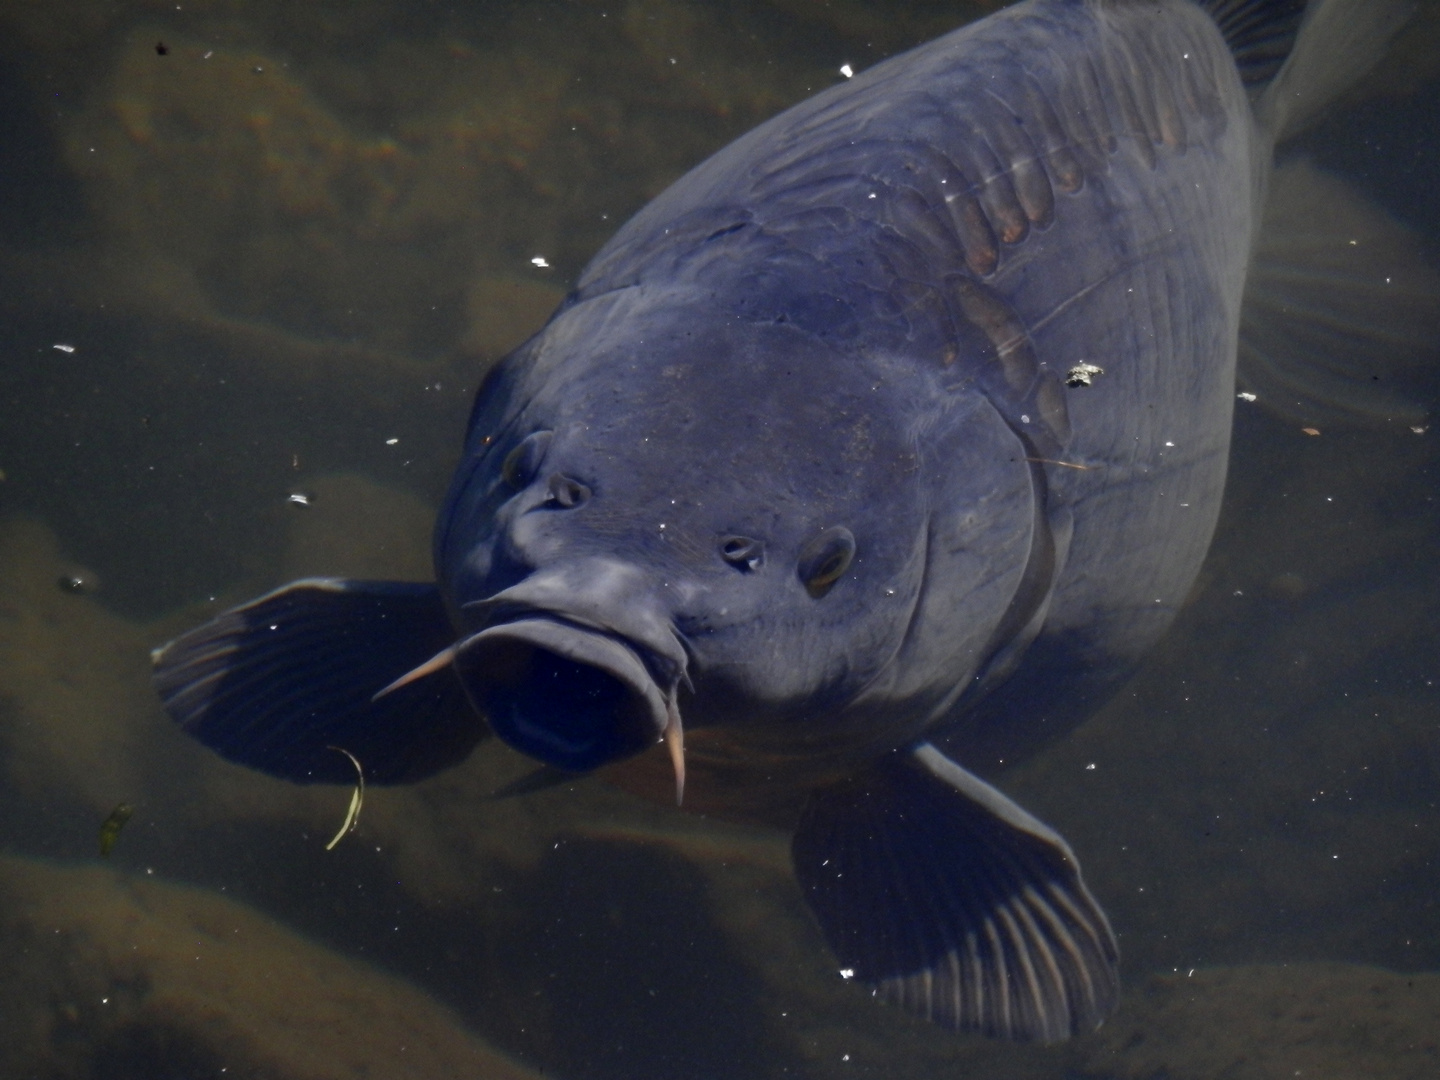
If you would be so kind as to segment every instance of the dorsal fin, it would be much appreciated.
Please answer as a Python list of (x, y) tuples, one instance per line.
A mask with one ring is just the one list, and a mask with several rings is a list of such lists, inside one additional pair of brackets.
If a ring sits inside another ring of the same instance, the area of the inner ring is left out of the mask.
[(1196, 0), (1214, 19), (1231, 51), (1246, 88), (1260, 89), (1273, 78), (1287, 59), (1295, 43), (1307, 6), (1307, 0)]

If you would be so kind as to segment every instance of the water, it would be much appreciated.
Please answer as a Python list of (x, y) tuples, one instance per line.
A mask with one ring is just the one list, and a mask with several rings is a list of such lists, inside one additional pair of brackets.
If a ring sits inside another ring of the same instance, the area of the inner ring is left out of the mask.
[[(1126, 1004), (1099, 1034), (1056, 1049), (1014, 1048), (940, 1032), (872, 1002), (838, 977), (788, 874), (785, 838), (641, 806), (593, 781), (506, 802), (486, 798), (526, 764), (498, 745), (418, 788), (368, 792), (359, 828), (327, 853), (349, 793), (299, 789), (227, 765), (172, 731), (148, 690), (146, 649), (226, 605), (302, 573), (424, 578), (431, 521), (483, 366), (534, 328), (611, 230), (689, 165), (788, 103), (984, 10), (987, 5), (800, 2), (403, 5), (10, 5), (0, 13), (0, 417), (0, 838), (0, 1077), (543, 1075), (573, 1077), (1433, 1076), (1440, 1028), (1440, 578), (1436, 431), (1323, 429), (1316, 437), (1254, 405), (1239, 407), (1228, 500), (1211, 559), (1178, 626), (1130, 687), (1074, 737), (1007, 777), (1007, 790), (1069, 837), (1122, 938)], [(1440, 43), (1432, 4), (1364, 94), (1304, 138), (1306, 148), (1440, 248)], [(107, 861), (97, 856), (99, 826), (119, 802), (136, 807)]]

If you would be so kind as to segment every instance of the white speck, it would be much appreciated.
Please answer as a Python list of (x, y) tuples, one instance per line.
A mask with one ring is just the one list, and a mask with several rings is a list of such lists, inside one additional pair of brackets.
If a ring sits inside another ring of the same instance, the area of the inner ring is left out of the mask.
[(868, 199), (876, 199), (877, 197), (876, 193), (872, 192), (868, 194)]
[(1096, 763), (1092, 762), (1085, 766), (1086, 771), (1093, 771), (1097, 768)]
[(1242, 590), (1237, 589), (1233, 591), (1233, 595), (1239, 597), (1244, 595)]
[(392, 437), (384, 441), (387, 444), (385, 445), (392, 446), (396, 445), (399, 441), (397, 437)]
[(840, 73), (847, 79), (853, 77), (854, 72), (852, 66), (847, 63), (843, 63), (839, 69)]
[(839, 971), (842, 979), (848, 980), (854, 977), (854, 968), (844, 968)]
[(1172, 448), (1176, 445), (1171, 441), (1166, 441), (1163, 445), (1168, 448)]
[(841, 1058), (842, 1062), (847, 1062), (850, 1060), (850, 1056), (847, 1052), (847, 1054), (843, 1054)]
[(154, 869), (150, 867), (146, 867), (146, 874), (152, 876), (154, 873)]
[(897, 591), (893, 588), (885, 588), (885, 596), (894, 596)]
[(1248, 403), (1251, 403), (1257, 400), (1257, 395), (1250, 392), (1242, 391), (1237, 394), (1237, 398)]
[(1183, 508), (1189, 508), (1191, 504), (1182, 502), (1178, 505)]
[(57, 343), (53, 345), (53, 349), (69, 354), (76, 352), (76, 347), (72, 345), (63, 343)]
[(1193, 977), (1194, 971), (1196, 969), (1190, 968), (1187, 973), (1187, 977)]
[(288, 503), (306, 507), (310, 506), (310, 497), (302, 493), (292, 493), (287, 498)]
[(209, 50), (204, 54), (202, 58), (207, 60), (213, 56), (213, 50)]
[(1428, 429), (1428, 425), (1417, 425), (1411, 426), (1410, 430), (1417, 435), (1423, 435)]
[(1029, 414), (1022, 414), (1020, 418), (1023, 424), (1028, 424), (1031, 422)]
[(1349, 242), (1349, 246), (1358, 246), (1358, 241), (1352, 238)]
[(1186, 60), (1190, 59), (1190, 54), (1188, 53), (1183, 53), (1182, 55), (1182, 59)]
[(533, 265), (540, 268), (548, 268), (550, 264), (548, 262), (545, 257), (537, 255), (530, 260)]

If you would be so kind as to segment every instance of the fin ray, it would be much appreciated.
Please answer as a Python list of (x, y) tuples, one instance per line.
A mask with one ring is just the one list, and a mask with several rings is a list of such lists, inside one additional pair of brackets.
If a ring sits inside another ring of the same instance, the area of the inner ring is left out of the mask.
[(378, 703), (371, 699), (376, 690), (451, 645), (455, 637), (437, 589), (432, 585), (305, 578), (228, 611), (153, 652), (154, 683), (168, 713), (186, 731), (230, 760), (297, 782), (354, 783), (354, 768), (337, 747), (361, 762), (367, 782), (382, 784), (416, 781), (463, 759), (487, 730), (471, 707), (453, 674), (400, 687)]
[(798, 878), (837, 957), (882, 998), (941, 1024), (1021, 1041), (1055, 1042), (1095, 1027), (1115, 1006), (1118, 997), (1117, 948), (1106, 918), (1085, 887), (1072, 852), (1057, 833), (927, 744), (862, 776), (811, 794), (792, 848)]

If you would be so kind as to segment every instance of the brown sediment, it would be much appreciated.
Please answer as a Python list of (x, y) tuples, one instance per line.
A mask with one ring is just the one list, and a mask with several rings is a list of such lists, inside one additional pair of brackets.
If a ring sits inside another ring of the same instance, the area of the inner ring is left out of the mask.
[(97, 868), (66, 868), (12, 857), (0, 858), (0, 954), (6, 976), (0, 985), (0, 1072), (7, 1076), (87, 1077), (107, 1075), (178, 1075), (175, 1069), (278, 1080), (348, 1080), (379, 1076), (396, 1078), (473, 1077), (479, 1080), (524, 1080), (537, 1076), (467, 1032), (454, 1015), (414, 987), (353, 960), (347, 960), (241, 904), (205, 890)]

